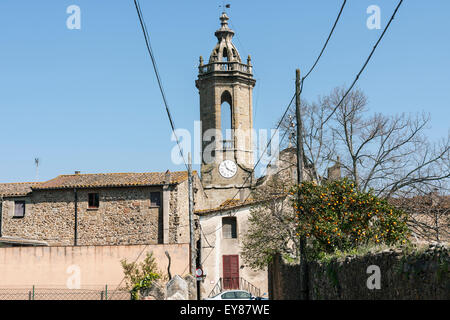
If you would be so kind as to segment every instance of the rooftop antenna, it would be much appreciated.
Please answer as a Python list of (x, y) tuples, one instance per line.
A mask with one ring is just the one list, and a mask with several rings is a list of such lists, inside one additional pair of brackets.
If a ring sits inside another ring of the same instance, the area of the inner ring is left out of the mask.
[(36, 171), (35, 181), (37, 182), (39, 178), (39, 166), (40, 160), (39, 158), (35, 158), (34, 161), (35, 161)]

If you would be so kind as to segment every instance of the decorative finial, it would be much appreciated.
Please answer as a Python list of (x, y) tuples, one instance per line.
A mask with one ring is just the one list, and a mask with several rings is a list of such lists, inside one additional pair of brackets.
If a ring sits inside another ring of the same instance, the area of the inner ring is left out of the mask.
[(248, 54), (247, 65), (251, 65), (251, 56), (249, 55)]
[(220, 18), (221, 22), (221, 27), (222, 25), (221, 29), (229, 29), (228, 27), (228, 23), (229, 17), (227, 15), (225, 11), (223, 12), (222, 13), (222, 14)]
[(204, 57), (200, 56), (199, 61), (199, 65), (202, 66), (203, 66), (203, 58)]

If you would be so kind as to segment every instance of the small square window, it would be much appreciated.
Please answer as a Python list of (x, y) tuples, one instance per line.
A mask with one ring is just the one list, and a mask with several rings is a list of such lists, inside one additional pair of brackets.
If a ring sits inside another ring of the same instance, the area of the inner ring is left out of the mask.
[(232, 239), (237, 238), (237, 226), (236, 217), (224, 217), (223, 219), (222, 217), (223, 233), (223, 237), (226, 238)]
[(25, 215), (25, 201), (15, 201), (15, 205), (14, 216), (12, 217), (17, 218), (23, 218)]
[(153, 207), (160, 207), (161, 201), (161, 193), (159, 192), (151, 192), (150, 195), (150, 206)]
[(88, 208), (91, 209), (95, 209), (99, 208), (99, 194), (97, 193), (89, 193), (88, 196)]

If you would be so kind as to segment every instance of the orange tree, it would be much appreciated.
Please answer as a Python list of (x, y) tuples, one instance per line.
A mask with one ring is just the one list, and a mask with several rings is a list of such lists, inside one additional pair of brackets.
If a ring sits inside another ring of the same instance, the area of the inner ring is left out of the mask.
[(318, 186), (313, 182), (305, 182), (291, 189), (294, 209), (296, 213), (297, 236), (304, 236), (309, 239), (315, 252), (332, 252), (336, 250), (345, 251), (369, 243), (390, 245), (401, 242), (406, 242), (408, 232), (407, 223), (407, 214), (403, 211), (392, 206), (385, 199), (381, 199), (368, 192), (358, 191), (352, 181), (345, 179)]

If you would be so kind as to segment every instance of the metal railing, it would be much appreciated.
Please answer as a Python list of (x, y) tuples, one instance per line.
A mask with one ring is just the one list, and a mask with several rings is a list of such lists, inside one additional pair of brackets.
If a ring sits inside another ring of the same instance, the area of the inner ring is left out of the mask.
[(245, 73), (251, 74), (252, 72), (252, 66), (247, 65), (239, 62), (213, 62), (208, 64), (200, 66), (199, 67), (199, 72), (200, 74), (207, 73), (215, 71), (239, 71)]
[(255, 297), (261, 297), (261, 290), (240, 276), (239, 278), (228, 278), (226, 279), (220, 278), (208, 296), (208, 297), (212, 297), (217, 295), (226, 290), (234, 290), (238, 289), (247, 291)]
[(0, 300), (131, 300), (131, 293), (127, 290), (108, 290), (107, 286), (101, 289), (70, 289), (37, 287), (33, 286), (30, 288), (0, 288)]

